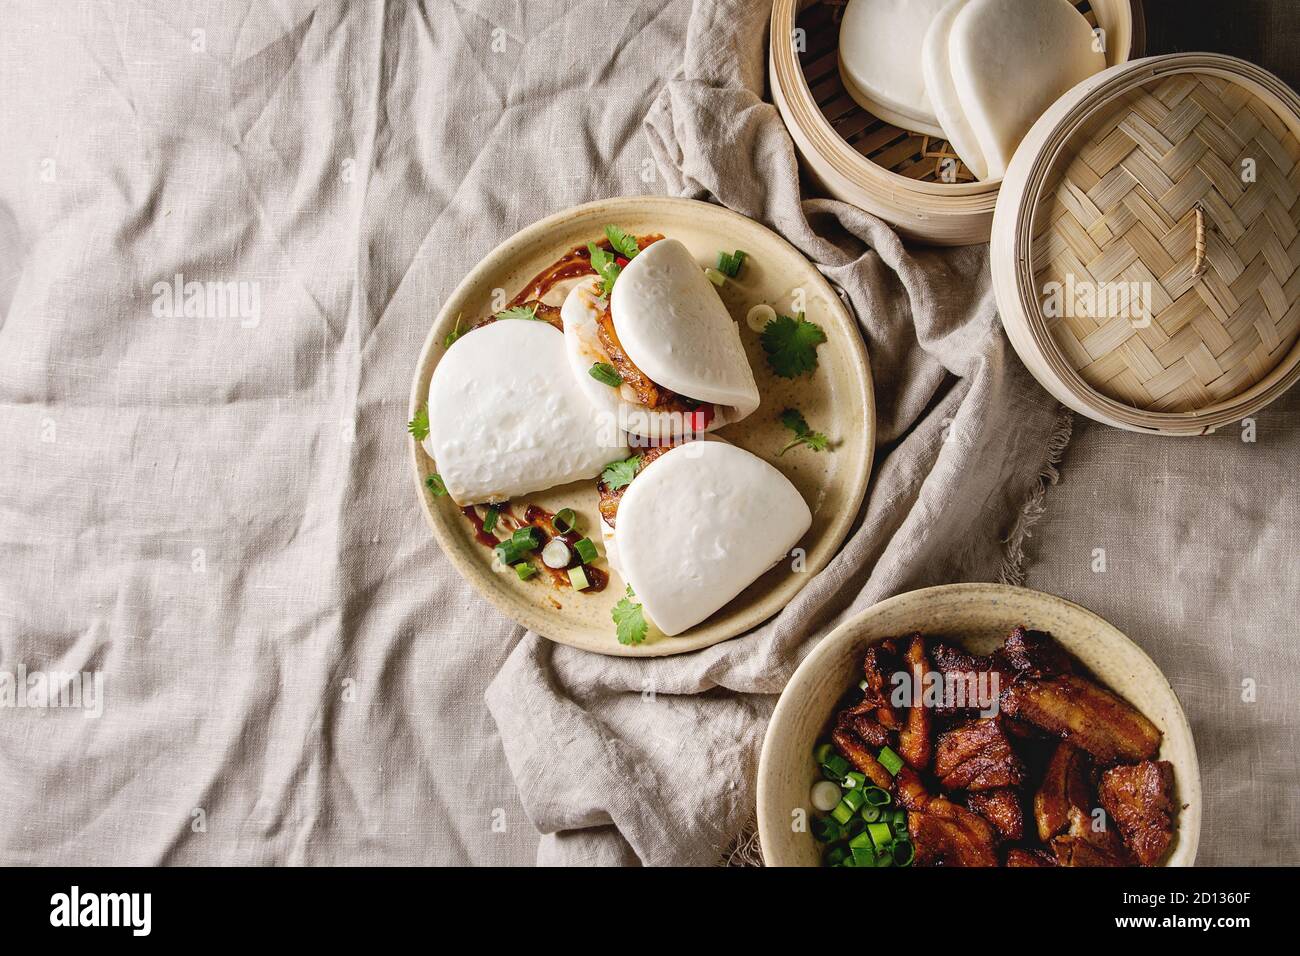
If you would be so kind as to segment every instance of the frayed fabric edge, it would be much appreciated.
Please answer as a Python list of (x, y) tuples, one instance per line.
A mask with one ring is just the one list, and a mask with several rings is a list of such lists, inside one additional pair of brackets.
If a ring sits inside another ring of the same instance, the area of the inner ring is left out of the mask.
[(1032, 537), (1032, 529), (1046, 514), (1046, 494), (1049, 487), (1058, 483), (1060, 479), (1059, 465), (1072, 438), (1074, 416), (1070, 409), (1062, 405), (1058, 408), (1057, 419), (1047, 446), (1047, 458), (1027, 501), (1022, 508), (1010, 532), (1003, 542), (1005, 547), (1004, 558), (997, 581), (1004, 585), (1022, 586), (1027, 574), (1024, 547), (1026, 540)]

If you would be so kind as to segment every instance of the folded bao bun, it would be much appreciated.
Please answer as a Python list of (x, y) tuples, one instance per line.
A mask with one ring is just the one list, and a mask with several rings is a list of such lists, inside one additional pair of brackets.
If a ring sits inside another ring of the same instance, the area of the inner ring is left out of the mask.
[(956, 90), (967, 129), (973, 132), (989, 179), (1002, 177), (1018, 145), (1035, 121), (1065, 92), (1106, 67), (1105, 55), (1096, 48), (1091, 25), (1068, 0), (970, 0), (954, 17), (947, 42), (952, 86)]
[(628, 383), (614, 388), (591, 377), (590, 367), (611, 360), (597, 333), (597, 322), (605, 307), (598, 294), (598, 280), (583, 281), (570, 292), (561, 310), (571, 368), (583, 392), (602, 414), (613, 416), (624, 431), (658, 440), (677, 438), (684, 432), (714, 429), (744, 419), (757, 408), (761, 399), (737, 327), (715, 289), (687, 248), (678, 240), (662, 239), (647, 246), (623, 268), (608, 303), (613, 327), (626, 357), (655, 385), (696, 402), (713, 404), (714, 413), (701, 430), (690, 412), (654, 409), (638, 402)]
[(961, 105), (960, 95), (955, 85), (950, 65), (949, 42), (953, 23), (969, 0), (951, 0), (933, 20), (926, 35), (923, 47), (923, 72), (928, 93), (940, 125), (949, 144), (972, 173), (980, 180), (988, 179), (988, 166), (975, 133), (967, 121)]
[(459, 338), (436, 365), (429, 388), (428, 409), (430, 428), (425, 445), (451, 497), (459, 505), (501, 501), (566, 483), (596, 477), (609, 462), (629, 455), (622, 434), (612, 423), (604, 422), (575, 382), (565, 354), (564, 335), (544, 321), (505, 319), (472, 330)]
[(634, 591), (648, 618), (666, 635), (678, 635), (716, 612), (789, 553), (811, 525), (811, 512), (798, 491), (782, 473), (759, 457), (719, 439), (687, 442), (662, 454), (631, 481), (619, 502), (613, 534), (617, 547), (618, 572)]
[(843, 13), (839, 36), (839, 71), (846, 91), (862, 107), (890, 124), (913, 131), (940, 137), (945, 136), (928, 93), (922, 67), (922, 47), (928, 28), (948, 0), (850, 0)]

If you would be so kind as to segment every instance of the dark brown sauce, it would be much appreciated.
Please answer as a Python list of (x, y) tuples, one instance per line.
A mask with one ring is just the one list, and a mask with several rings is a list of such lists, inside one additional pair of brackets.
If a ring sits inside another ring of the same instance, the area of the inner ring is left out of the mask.
[[(538, 529), (540, 538), (537, 560), (529, 562), (548, 575), (554, 587), (571, 588), (567, 571), (582, 565), (574, 547), (582, 536), (575, 531), (559, 533), (553, 523), (554, 515), (539, 506), (527, 505), (522, 518), (515, 514), (508, 505), (499, 505), (497, 526), (511, 533), (529, 525)], [(540, 560), (540, 551), (553, 538), (560, 538), (569, 546), (571, 555), (569, 564), (563, 569), (552, 569)], [(503, 540), (485, 528), (484, 523), (475, 506), (467, 506), (460, 510), (473, 526), (476, 540), (488, 548), (494, 548)], [(579, 593), (597, 593), (605, 589), (609, 582), (609, 573), (588, 564), (584, 568), (590, 586)]]

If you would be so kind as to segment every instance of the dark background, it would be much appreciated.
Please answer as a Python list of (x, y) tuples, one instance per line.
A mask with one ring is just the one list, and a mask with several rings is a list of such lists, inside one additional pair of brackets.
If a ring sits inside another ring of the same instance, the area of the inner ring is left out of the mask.
[(1187, 51), (1210, 51), (1230, 54), (1262, 65), (1281, 77), (1294, 89), (1300, 89), (1300, 0), (1143, 0), (1147, 29), (1146, 55)]

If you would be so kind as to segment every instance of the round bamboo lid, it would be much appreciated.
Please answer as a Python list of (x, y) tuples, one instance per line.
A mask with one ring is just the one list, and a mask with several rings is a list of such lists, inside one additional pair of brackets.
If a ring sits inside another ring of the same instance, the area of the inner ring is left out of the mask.
[(994, 224), (994, 279), (1008, 332), (1031, 371), (1064, 402), (1095, 418), (1126, 428), (1181, 434), (1200, 434), (1250, 415), (1300, 378), (1300, 99), (1276, 77), (1244, 61), (1204, 53), (1144, 59), (1106, 71), (1065, 97), (1030, 131), (1006, 177)]

